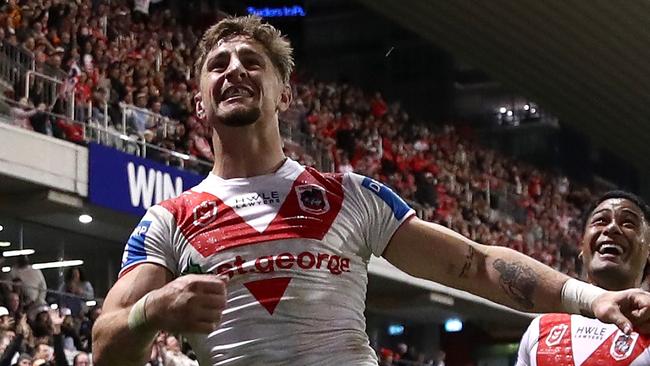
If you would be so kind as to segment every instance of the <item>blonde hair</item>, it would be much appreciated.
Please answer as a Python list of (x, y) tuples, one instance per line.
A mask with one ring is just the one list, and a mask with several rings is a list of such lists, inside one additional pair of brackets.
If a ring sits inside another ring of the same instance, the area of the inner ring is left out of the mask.
[(222, 40), (238, 36), (242, 36), (250, 38), (260, 43), (265, 49), (271, 61), (279, 73), (281, 79), (285, 84), (289, 82), (289, 79), (294, 67), (293, 50), (288, 39), (282, 35), (280, 31), (268, 23), (264, 23), (260, 17), (252, 15), (240, 17), (229, 17), (222, 20), (208, 29), (204, 34), (198, 45), (199, 57), (194, 66), (196, 76), (200, 76), (204, 64), (208, 53)]

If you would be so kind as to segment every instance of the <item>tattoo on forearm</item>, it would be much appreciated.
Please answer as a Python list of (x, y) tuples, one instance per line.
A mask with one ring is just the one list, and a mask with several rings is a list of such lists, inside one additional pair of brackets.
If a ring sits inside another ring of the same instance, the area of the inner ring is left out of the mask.
[(500, 284), (509, 297), (527, 309), (532, 309), (534, 305), (532, 297), (538, 283), (537, 274), (529, 267), (518, 262), (508, 263), (501, 259), (498, 259), (493, 262), (493, 266), (500, 274)]
[(459, 275), (460, 279), (461, 278), (467, 277), (474, 261), (476, 253), (476, 251), (472, 245), (468, 246), (468, 252), (466, 256), (464, 265), (463, 266)]

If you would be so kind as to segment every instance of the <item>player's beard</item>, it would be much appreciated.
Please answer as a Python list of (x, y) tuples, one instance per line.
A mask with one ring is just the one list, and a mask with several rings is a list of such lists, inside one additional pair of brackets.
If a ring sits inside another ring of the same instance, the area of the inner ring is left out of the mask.
[(232, 127), (241, 127), (253, 124), (258, 120), (261, 114), (261, 109), (258, 107), (239, 107), (218, 116), (218, 118), (224, 125)]

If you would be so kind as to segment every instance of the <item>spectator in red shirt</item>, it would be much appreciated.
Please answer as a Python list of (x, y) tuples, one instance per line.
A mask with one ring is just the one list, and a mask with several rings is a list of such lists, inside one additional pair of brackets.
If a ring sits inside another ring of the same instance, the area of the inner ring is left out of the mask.
[(374, 97), (371, 102), (371, 112), (374, 117), (377, 118), (383, 117), (387, 112), (388, 110), (387, 105), (382, 96), (380, 92), (376, 92)]

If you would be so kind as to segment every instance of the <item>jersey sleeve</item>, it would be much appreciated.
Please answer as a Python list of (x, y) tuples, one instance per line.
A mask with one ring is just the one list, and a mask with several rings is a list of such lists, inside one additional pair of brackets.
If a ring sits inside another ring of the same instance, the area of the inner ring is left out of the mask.
[(535, 357), (533, 353), (533, 349), (537, 341), (539, 333), (539, 322), (540, 318), (536, 317), (531, 323), (522, 337), (519, 345), (517, 361), (515, 366), (533, 366), (531, 359)]
[(119, 276), (120, 277), (138, 265), (144, 263), (152, 263), (160, 265), (166, 268), (174, 275), (178, 275), (178, 267), (175, 252), (173, 248), (173, 241), (175, 222), (173, 215), (163, 207), (157, 205), (151, 207), (142, 218), (140, 222), (130, 236), (125, 246)]
[(374, 255), (381, 256), (396, 230), (406, 221), (415, 214), (414, 210), (401, 198), (387, 186), (373, 179), (350, 172), (347, 176), (351, 187), (350, 192), (353, 194), (349, 198), (359, 216), (362, 233), (368, 247)]
[(645, 348), (641, 355), (634, 360), (630, 365), (631, 366), (641, 366), (650, 365), (650, 344), (645, 342), (644, 346)]

